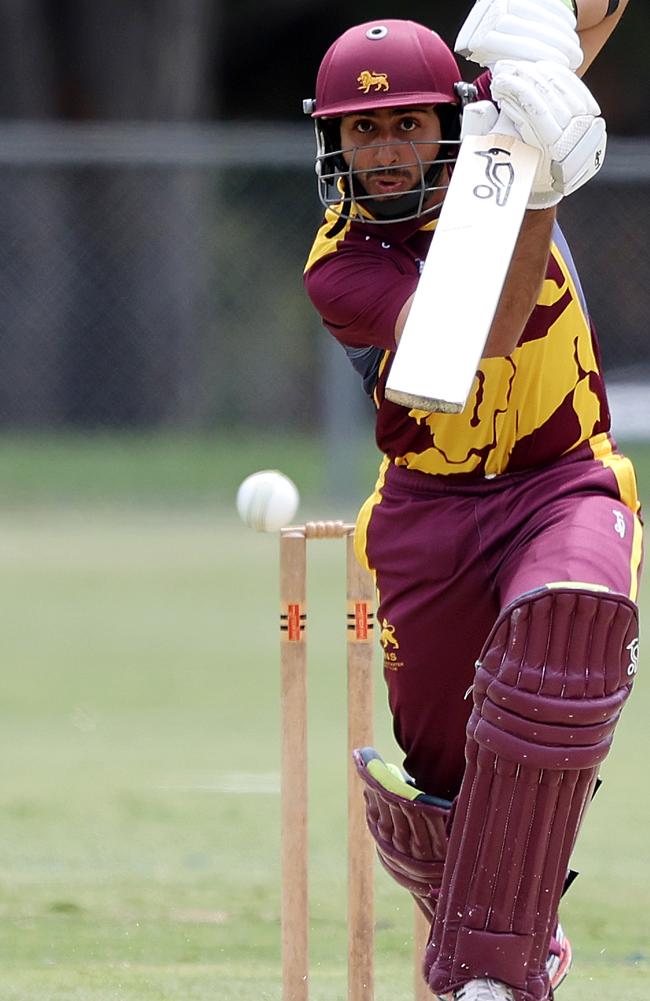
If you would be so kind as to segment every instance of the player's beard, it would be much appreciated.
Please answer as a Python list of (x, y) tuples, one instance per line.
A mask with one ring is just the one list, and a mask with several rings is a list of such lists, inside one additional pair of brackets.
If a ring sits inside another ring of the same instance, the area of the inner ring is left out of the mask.
[[(381, 219), (388, 219), (415, 214), (421, 202), (422, 206), (417, 215), (429, 214), (439, 207), (439, 203), (431, 203), (431, 193), (427, 196), (423, 189), (435, 187), (441, 176), (445, 165), (437, 161), (433, 161), (422, 178), (418, 177), (410, 189), (395, 192), (377, 193), (369, 192), (364, 185), (361, 176), (368, 176), (368, 172), (356, 172), (352, 174), (353, 195), (360, 205), (374, 216)], [(410, 180), (410, 172), (404, 168), (397, 167), (371, 173), (370, 178), (374, 174), (378, 177), (396, 175), (398, 179), (404, 177)]]

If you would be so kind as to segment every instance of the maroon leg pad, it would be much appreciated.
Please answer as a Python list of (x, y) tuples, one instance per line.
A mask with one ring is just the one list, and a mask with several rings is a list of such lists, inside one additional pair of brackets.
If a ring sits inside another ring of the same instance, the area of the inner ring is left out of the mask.
[(550, 995), (546, 961), (571, 851), (625, 700), (631, 687), (636, 666), (637, 610), (624, 595), (553, 586), (523, 596), (503, 611), (486, 643), (479, 662), (473, 691), (474, 707), (467, 727), (466, 770), (455, 809), (437, 912), (426, 958), (429, 986), (442, 995), (474, 978), (490, 977), (513, 987), (516, 1001), (542, 1001)]
[(362, 750), (355, 750), (354, 761), (363, 783), (368, 827), (375, 842), (380, 862), (398, 884), (409, 890), (428, 919), (433, 919), (442, 876), (447, 846), (447, 826), (451, 809), (427, 801), (427, 797), (410, 800), (388, 790), (369, 773)]

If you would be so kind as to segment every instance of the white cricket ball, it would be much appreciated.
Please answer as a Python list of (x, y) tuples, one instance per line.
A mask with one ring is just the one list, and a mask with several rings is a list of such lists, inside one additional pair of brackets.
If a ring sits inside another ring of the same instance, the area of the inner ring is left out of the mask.
[(248, 476), (241, 484), (238, 490), (236, 503), (238, 512), (244, 523), (257, 531), (274, 532), (288, 525), (292, 520), (297, 510), (299, 502), (299, 493), (293, 481), (277, 470), (262, 470)]

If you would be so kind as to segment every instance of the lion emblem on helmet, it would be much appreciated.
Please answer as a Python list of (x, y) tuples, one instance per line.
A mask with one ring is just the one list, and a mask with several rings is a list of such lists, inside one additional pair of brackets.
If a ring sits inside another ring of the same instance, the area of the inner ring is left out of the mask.
[(368, 94), (372, 88), (375, 92), (384, 91), (389, 91), (390, 87), (388, 77), (386, 73), (377, 73), (367, 70), (363, 70), (357, 78), (359, 88), (364, 94)]

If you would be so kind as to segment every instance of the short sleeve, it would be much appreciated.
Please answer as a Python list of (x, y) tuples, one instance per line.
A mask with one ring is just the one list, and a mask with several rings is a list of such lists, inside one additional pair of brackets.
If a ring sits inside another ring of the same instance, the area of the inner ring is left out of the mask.
[(351, 347), (379, 347), (395, 351), (395, 326), (400, 310), (416, 289), (418, 278), (416, 274), (407, 274), (400, 270), (388, 254), (384, 255), (355, 248), (349, 251), (343, 250), (323, 258), (312, 266), (305, 274), (305, 286), (309, 297), (328, 330), (342, 343)]

